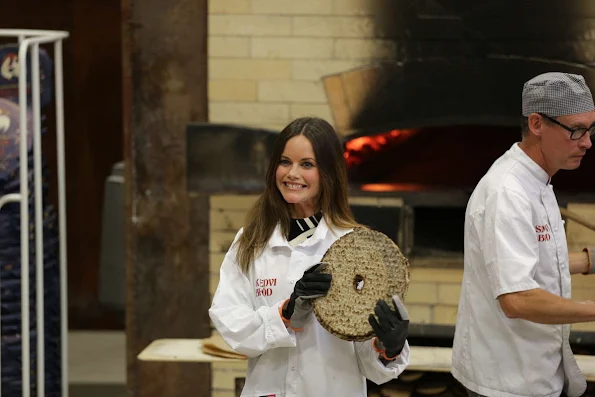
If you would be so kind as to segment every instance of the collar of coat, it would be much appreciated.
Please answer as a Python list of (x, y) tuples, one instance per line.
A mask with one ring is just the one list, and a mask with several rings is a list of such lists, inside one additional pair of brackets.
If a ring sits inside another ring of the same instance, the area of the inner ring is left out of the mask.
[[(325, 218), (323, 217), (317, 227), (313, 235), (298, 246), (305, 247), (312, 246), (321, 242), (327, 237), (328, 233), (332, 233), (335, 237), (336, 240), (354, 229), (344, 229), (335, 227), (331, 230), (326, 222)], [(277, 224), (269, 241), (269, 247), (286, 247), (291, 248), (285, 236), (281, 232), (280, 224)]]

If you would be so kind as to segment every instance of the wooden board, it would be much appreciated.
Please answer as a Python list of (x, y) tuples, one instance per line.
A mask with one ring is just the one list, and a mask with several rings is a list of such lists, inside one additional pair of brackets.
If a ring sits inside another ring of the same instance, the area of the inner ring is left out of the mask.
[[(198, 339), (161, 339), (153, 342), (139, 354), (138, 358), (142, 361), (147, 361), (194, 362), (211, 363), (216, 362), (241, 362), (246, 360), (229, 359), (211, 356), (207, 355), (202, 352), (202, 342)], [(413, 371), (440, 372), (449, 373), (451, 368), (452, 348), (416, 346), (410, 346), (411, 353), (411, 361), (406, 370)], [(575, 355), (579, 367), (588, 381), (595, 381), (595, 356), (581, 355)]]
[[(566, 229), (569, 251), (579, 251), (588, 246), (595, 246), (595, 232), (573, 220), (566, 219)], [(586, 220), (591, 223), (595, 223), (595, 203), (568, 203), (567, 210), (577, 214)]]
[(373, 94), (376, 90), (381, 73), (376, 66), (369, 66), (346, 71), (336, 74), (325, 76), (322, 78), (323, 84), (333, 118), (335, 128), (340, 135), (347, 136), (353, 133), (352, 126), (353, 119), (358, 116), (364, 105), (368, 95)]
[(224, 358), (205, 354), (202, 349), (202, 340), (198, 339), (160, 339), (153, 342), (138, 355), (138, 359), (142, 361), (199, 362), (207, 363), (218, 362), (241, 362), (247, 360), (231, 358)]

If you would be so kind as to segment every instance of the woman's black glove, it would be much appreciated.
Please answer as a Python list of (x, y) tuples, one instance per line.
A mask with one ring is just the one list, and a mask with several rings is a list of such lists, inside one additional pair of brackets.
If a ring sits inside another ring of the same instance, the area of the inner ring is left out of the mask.
[(312, 311), (313, 310), (312, 299), (318, 298), (326, 295), (330, 287), (332, 278), (331, 274), (324, 274), (320, 273), (327, 265), (323, 263), (318, 263), (306, 271), (301, 279), (297, 282), (291, 295), (282, 311), (283, 318), (290, 321), (292, 327), (297, 329), (301, 328)]
[(379, 300), (374, 310), (378, 320), (372, 315), (369, 316), (369, 322), (376, 334), (377, 339), (374, 342), (376, 350), (383, 354), (385, 359), (391, 360), (400, 354), (405, 345), (408, 334), (409, 317), (406, 308), (396, 294), (393, 298), (394, 305), (398, 309), (394, 312), (385, 301)]

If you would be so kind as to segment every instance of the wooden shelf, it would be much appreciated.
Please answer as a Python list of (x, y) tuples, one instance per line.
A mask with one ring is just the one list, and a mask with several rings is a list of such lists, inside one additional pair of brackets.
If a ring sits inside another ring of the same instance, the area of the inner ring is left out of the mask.
[[(200, 362), (204, 363), (223, 362), (240, 362), (245, 360), (222, 358), (208, 355), (203, 352), (202, 347), (202, 343), (200, 339), (159, 339), (154, 341), (148, 346), (138, 355), (138, 359), (142, 361), (173, 362)], [(450, 373), (451, 361), (452, 348), (441, 347), (410, 346), (411, 352), (411, 362), (407, 369), (408, 370), (431, 372), (441, 372)], [(578, 365), (587, 381), (595, 381), (595, 356), (587, 355), (575, 355)]]

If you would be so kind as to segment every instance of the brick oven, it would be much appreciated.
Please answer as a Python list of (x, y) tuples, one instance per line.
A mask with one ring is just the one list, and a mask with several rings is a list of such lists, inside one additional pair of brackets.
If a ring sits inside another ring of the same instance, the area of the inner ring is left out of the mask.
[[(451, 264), (461, 261), (464, 211), (470, 193), (492, 162), (520, 138), (520, 92), (523, 82), (535, 75), (552, 69), (581, 74), (595, 87), (595, 69), (549, 60), (495, 57), (477, 59), (449, 58), (395, 62), (391, 61), (323, 77), (335, 121), (345, 140), (345, 154), (350, 181), (354, 191), (370, 194), (395, 196), (404, 199), (404, 212), (408, 217), (403, 234), (408, 237), (401, 241), (407, 254), (426, 264), (437, 265), (445, 260)], [(574, 172), (562, 172), (554, 178), (560, 205), (565, 206), (570, 202), (594, 202), (595, 187), (583, 184), (595, 170), (595, 159), (592, 155)]]
[[(216, 0), (211, 11), (211, 78), (210, 93), (211, 123), (189, 124), (187, 144), (189, 194), (209, 196), (208, 224), (203, 225), (209, 237), (211, 294), (217, 286), (219, 266), (248, 209), (262, 189), (268, 156), (277, 132), (293, 118), (311, 114), (331, 120), (343, 139), (349, 176), (351, 205), (358, 220), (384, 232), (400, 246), (411, 261), (411, 284), (406, 302), (412, 319), (411, 340), (414, 344), (451, 346), (462, 275), (463, 226), (465, 205), (475, 184), (499, 155), (520, 139), (520, 95), (523, 82), (537, 74), (551, 70), (582, 74), (595, 91), (595, 3), (588, 0), (556, 1), (486, 1), (325, 0), (294, 2), (254, 0), (242, 3)], [(562, 172), (553, 179), (560, 205), (595, 220), (595, 184), (589, 182), (595, 173), (595, 154), (590, 154), (577, 172)], [(571, 339), (576, 351), (591, 351), (595, 345), (594, 324), (574, 325)], [(595, 234), (572, 221), (566, 223), (570, 251), (595, 242)], [(245, 367), (219, 368), (214, 364), (213, 390), (226, 391), (224, 377), (241, 374)], [(590, 300), (595, 280), (573, 275), (573, 296)]]

